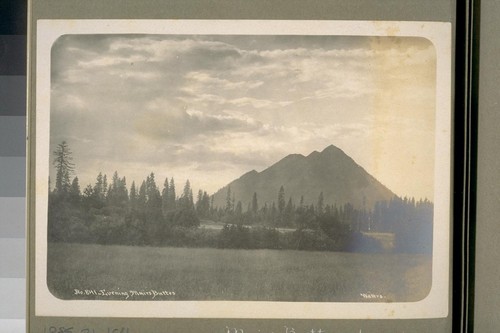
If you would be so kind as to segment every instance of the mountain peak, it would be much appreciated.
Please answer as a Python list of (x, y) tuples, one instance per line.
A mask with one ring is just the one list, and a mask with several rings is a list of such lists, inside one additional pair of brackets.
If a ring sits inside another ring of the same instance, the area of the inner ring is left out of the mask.
[(341, 149), (337, 147), (332, 144), (323, 149), (320, 153), (316, 149), (307, 156), (309, 158), (314, 158), (330, 156), (337, 155), (337, 156), (341, 155), (345, 155), (345, 154)]
[(307, 156), (307, 157), (311, 158), (309, 157), (314, 157), (319, 155), (320, 153), (316, 150), (315, 150), (308, 155)]
[[(379, 182), (339, 148), (332, 144), (320, 151), (313, 151), (309, 155), (293, 154), (288, 155), (261, 172), (251, 171), (230, 183), (232, 195), (245, 206), (252, 201), (253, 194), (257, 193), (259, 205), (263, 205), (267, 203), (268, 207), (277, 200), (279, 188), (283, 185), (287, 199), (291, 198), (292, 202), (296, 204), (302, 196), (305, 204), (317, 202), (319, 194), (323, 193), (325, 204), (335, 204), (340, 205), (349, 203), (356, 207), (373, 207), (375, 202), (392, 198), (394, 194)], [(214, 205), (220, 207), (225, 205), (228, 190), (223, 189), (214, 194)]]
[(337, 147), (332, 144), (328, 146), (320, 153), (344, 153), (341, 149)]

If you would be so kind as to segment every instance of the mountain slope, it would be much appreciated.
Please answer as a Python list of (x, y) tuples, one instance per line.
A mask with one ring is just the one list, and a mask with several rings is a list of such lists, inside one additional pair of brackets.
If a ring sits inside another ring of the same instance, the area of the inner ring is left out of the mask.
[(304, 204), (317, 203), (320, 193), (323, 192), (324, 204), (334, 204), (341, 205), (345, 203), (350, 203), (359, 208), (365, 207), (370, 209), (378, 200), (388, 200), (395, 195), (360, 166), (340, 149), (332, 145), (319, 152), (315, 151), (307, 156), (296, 154), (289, 155), (261, 172), (253, 170), (228, 184), (214, 194), (214, 206), (225, 207), (228, 187), (229, 186), (236, 202), (241, 200), (244, 210), (252, 199), (253, 193), (257, 193), (259, 208), (266, 203), (270, 205), (277, 200), (280, 187), (284, 186), (286, 202), (291, 197), (294, 204), (299, 204), (301, 196), (304, 196)]

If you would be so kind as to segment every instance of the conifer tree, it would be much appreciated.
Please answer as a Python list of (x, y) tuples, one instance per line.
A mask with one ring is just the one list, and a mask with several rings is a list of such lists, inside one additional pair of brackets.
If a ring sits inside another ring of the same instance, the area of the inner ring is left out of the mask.
[(225, 211), (227, 215), (228, 214), (232, 213), (233, 210), (232, 199), (231, 187), (229, 185), (227, 188), (226, 203)]
[(57, 194), (65, 195), (69, 192), (70, 186), (70, 177), (74, 171), (74, 165), (72, 161), (72, 153), (66, 141), (62, 141), (57, 147), (53, 153), (54, 155), (54, 159), (53, 163), (55, 167), (56, 171), (56, 179), (54, 191)]
[(173, 210), (176, 209), (176, 199), (177, 199), (176, 195), (175, 182), (173, 176), (170, 181), (169, 187), (168, 190), (169, 190), (168, 195), (168, 208), (169, 210)]
[(168, 177), (166, 177), (164, 182), (164, 186), (162, 192), (162, 210), (164, 218), (166, 216), (168, 211), (169, 211), (169, 184)]
[(284, 211), (284, 220), (283, 222), (284, 224), (289, 226), (293, 224), (293, 214), (294, 210), (293, 205), (292, 198), (290, 197)]
[(132, 210), (136, 210), (137, 208), (137, 193), (135, 183), (135, 181), (133, 181), (131, 185), (130, 192), (130, 207)]
[(189, 180), (187, 180), (184, 187), (183, 192), (180, 199), (180, 204), (182, 208), (191, 209), (195, 208), (194, 207), (193, 196), (192, 191)]
[(142, 213), (146, 208), (146, 203), (147, 199), (146, 192), (146, 183), (147, 182), (143, 181), (139, 189), (137, 201), (138, 210)]
[(278, 210), (280, 214), (283, 214), (285, 207), (286, 202), (285, 201), (285, 193), (283, 185), (282, 185), (279, 190), (278, 197)]
[(80, 202), (81, 195), (79, 182), (78, 177), (75, 177), (72, 182), (69, 191), (69, 198), (72, 203), (76, 205), (78, 205)]
[(256, 216), (258, 211), (258, 205), (257, 194), (255, 191), (252, 198), (251, 210), (254, 216)]
[(316, 211), (318, 215), (322, 215), (324, 211), (324, 199), (323, 192), (320, 192), (318, 199), (317, 205), (316, 207)]

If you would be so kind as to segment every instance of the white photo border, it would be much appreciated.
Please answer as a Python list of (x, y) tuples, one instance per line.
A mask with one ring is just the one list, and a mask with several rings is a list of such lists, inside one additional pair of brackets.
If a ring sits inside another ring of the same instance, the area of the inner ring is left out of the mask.
[[(447, 317), (449, 310), (450, 267), (451, 202), (452, 96), (451, 24), (446, 22), (370, 21), (214, 20), (38, 20), (36, 40), (36, 125), (35, 152), (36, 160), (35, 183), (36, 189), (35, 208), (35, 275), (35, 316), (170, 318), (248, 318), (271, 319), (279, 318), (302, 319), (406, 319)], [(436, 51), (436, 104), (433, 247), (432, 266), (432, 286), (427, 298), (417, 302), (374, 303), (352, 302), (258, 302), (236, 301), (122, 301), (100, 300), (62, 300), (55, 297), (47, 288), (47, 223), (49, 166), (51, 66), (51, 47), (62, 34), (132, 34), (218, 35), (310, 35), (422, 37), (431, 41)]]

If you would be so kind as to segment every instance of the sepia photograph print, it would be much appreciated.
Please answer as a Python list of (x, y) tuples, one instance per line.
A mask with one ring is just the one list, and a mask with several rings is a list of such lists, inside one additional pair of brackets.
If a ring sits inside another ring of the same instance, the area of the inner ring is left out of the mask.
[(450, 28), (445, 23), (292, 21), (169, 21), (44, 20), (38, 22), (37, 48), (36, 155), (37, 159), (36, 246), (36, 315), (95, 316), (263, 318), (415, 318), (442, 317), (448, 314), (450, 206), (451, 79)]

